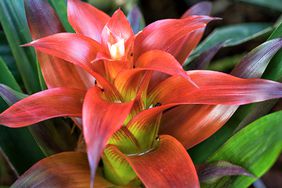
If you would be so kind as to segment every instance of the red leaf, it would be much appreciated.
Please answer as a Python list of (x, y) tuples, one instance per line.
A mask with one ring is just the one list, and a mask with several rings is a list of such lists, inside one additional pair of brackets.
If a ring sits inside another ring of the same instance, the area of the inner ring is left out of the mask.
[(89, 38), (79, 34), (67, 33), (58, 33), (60, 34), (55, 34), (47, 37), (36, 40), (24, 46), (34, 46), (38, 50), (45, 53), (61, 58), (78, 66), (79, 66), (96, 78), (100, 85), (105, 89), (109, 96), (114, 96), (119, 97), (119, 95), (115, 88), (102, 76), (95, 71), (95, 66), (91, 63), (95, 58), (97, 53), (100, 48), (100, 44), (93, 40)]
[(101, 42), (101, 34), (104, 27), (110, 18), (108, 15), (92, 6), (90, 4), (82, 2), (79, 0), (68, 0), (68, 19), (70, 23), (76, 32), (82, 34), (91, 38), (97, 41), (97, 42)]
[(156, 49), (165, 51), (173, 55), (177, 59), (180, 64), (183, 64), (184, 60), (187, 58), (193, 48), (197, 45), (207, 23), (213, 19), (207, 16), (194, 16), (192, 17), (188, 17), (184, 19), (173, 19), (161, 20), (153, 23), (149, 25), (140, 33), (136, 37), (134, 48), (134, 55), (136, 59), (143, 53), (147, 51)]
[(147, 70), (152, 70), (164, 73), (171, 75), (177, 75), (185, 77), (183, 78), (188, 78), (188, 76), (182, 67), (172, 55), (166, 52), (158, 50), (152, 50), (142, 54), (137, 60), (135, 64), (136, 69)]
[(87, 147), (89, 161), (91, 169), (91, 181), (93, 186), (93, 182), (98, 162), (105, 146), (110, 137), (122, 126), (124, 121), (130, 112), (133, 102), (123, 103), (112, 103), (104, 100), (102, 91), (97, 87), (93, 87), (87, 92), (83, 106), (83, 131)]
[(277, 82), (270, 81), (261, 79), (243, 79), (239, 78), (223, 73), (212, 71), (188, 71), (187, 73), (196, 84), (200, 88), (192, 88), (190, 84), (186, 80), (181, 77), (173, 76), (164, 81), (152, 92), (151, 96), (155, 102), (159, 102), (162, 104), (176, 103), (181, 104), (212, 104), (239, 105), (262, 101), (270, 99), (278, 98), (282, 97), (282, 84)]
[[(80, 68), (66, 62), (58, 58), (47, 55), (37, 51), (37, 55), (40, 65), (43, 76), (48, 88), (61, 87), (65, 87), (78, 88), (83, 89), (83, 88), (91, 86), (91, 79), (87, 78), (87, 73), (80, 69)], [(64, 30), (56, 14), (50, 5), (46, 1), (40, 0), (25, 0), (25, 8), (28, 22), (31, 33), (33, 39), (37, 39), (60, 32), (63, 32)], [(70, 77), (69, 75), (73, 75)]]
[(183, 146), (174, 138), (170, 136), (166, 135), (160, 135), (160, 143), (158, 147), (151, 151), (147, 153), (141, 155), (131, 156), (128, 157), (124, 155), (116, 148), (116, 152), (122, 156), (128, 161), (143, 183), (147, 187), (158, 187), (167, 188), (171, 187), (184, 188), (196, 188), (200, 187), (196, 171), (193, 163), (191, 159)]
[[(86, 153), (78, 152), (65, 152), (63, 153), (56, 154), (41, 160), (34, 165), (19, 178), (12, 186), (16, 188), (25, 187), (89, 187), (90, 180), (89, 171), (89, 167), (87, 159)], [(95, 187), (104, 188), (112, 187), (114, 185), (109, 182), (103, 178), (101, 174), (97, 174), (95, 178)]]
[(174, 136), (178, 140), (188, 149), (201, 142), (213, 134), (225, 124), (233, 114), (237, 110), (238, 106), (232, 106), (218, 105), (214, 106), (210, 105), (181, 105), (183, 106), (178, 106), (164, 113), (161, 123), (160, 130), (160, 134), (168, 134)]
[[(199, 143), (204, 140), (210, 136), (224, 125), (230, 118), (239, 106), (228, 106), (218, 105), (214, 106), (208, 105), (187, 105), (183, 106), (179, 106), (164, 113), (160, 129), (161, 134), (169, 134), (173, 136), (179, 140), (187, 149)], [(264, 71), (268, 64), (270, 60), (277, 51), (281, 46), (281, 39), (276, 39), (265, 43), (256, 48), (252, 51), (240, 62), (236, 68), (232, 71), (233, 75), (239, 76), (245, 78), (249, 78), (260, 77)], [(174, 126), (177, 124), (177, 127)]]
[(72, 116), (77, 117), (81, 116), (82, 110), (82, 103), (85, 92), (84, 90), (65, 88), (56, 88), (43, 91), (32, 95), (16, 103), (12, 106), (3, 112), (0, 116), (0, 124), (15, 128), (29, 125), (48, 119), (56, 117)]
[(103, 42), (106, 48), (108, 48), (108, 42), (111, 44), (118, 42), (118, 39), (124, 39), (124, 43), (125, 42), (134, 35), (134, 34), (130, 25), (130, 24), (127, 19), (123, 12), (119, 9), (112, 15), (112, 16), (108, 22), (105, 26), (102, 32)]

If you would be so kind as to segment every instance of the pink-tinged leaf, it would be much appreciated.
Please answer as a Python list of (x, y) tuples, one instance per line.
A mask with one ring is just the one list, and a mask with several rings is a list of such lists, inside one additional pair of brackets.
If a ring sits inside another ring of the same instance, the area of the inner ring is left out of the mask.
[(60, 34), (55, 34), (47, 37), (36, 40), (24, 46), (33, 46), (38, 50), (47, 54), (52, 55), (65, 60), (78, 66), (79, 66), (96, 78), (100, 85), (105, 89), (107, 93), (110, 93), (118, 98), (118, 94), (113, 86), (102, 76), (96, 72), (95, 67), (91, 62), (95, 59), (96, 55), (100, 48), (100, 44), (93, 40), (89, 38), (79, 34), (67, 33), (58, 33)]
[(214, 133), (229, 120), (233, 113), (237, 110), (238, 106), (212, 105), (182, 105), (169, 110), (163, 114), (160, 129), (160, 134), (167, 134), (171, 135), (175, 137), (188, 149), (201, 142), (206, 139)]
[[(62, 153), (56, 154), (41, 160), (34, 165), (19, 178), (12, 186), (16, 188), (27, 187), (75, 187), (80, 188), (89, 187), (90, 183), (90, 178), (89, 167), (86, 153), (78, 152), (66, 152)], [(101, 173), (97, 174), (95, 180), (95, 187), (104, 188), (115, 186), (109, 182), (102, 177)]]
[(199, 183), (196, 171), (193, 163), (187, 152), (183, 146), (174, 138), (170, 136), (166, 135), (160, 135), (160, 141), (159, 146), (153, 150), (148, 152), (141, 155), (131, 156), (128, 157), (123, 155), (117, 148), (115, 152), (124, 157), (130, 164), (133, 169), (146, 187), (158, 187), (167, 188), (171, 187), (184, 188), (199, 188)]
[(261, 79), (243, 79), (239, 78), (223, 73), (212, 71), (188, 71), (187, 73), (196, 84), (200, 88), (191, 88), (191, 84), (187, 84), (187, 80), (183, 78), (178, 76), (174, 76), (169, 78), (161, 83), (152, 93), (152, 97), (155, 102), (159, 102), (162, 104), (176, 103), (191, 104), (208, 104), (212, 105), (216, 104), (233, 105), (239, 105), (262, 101), (270, 99), (278, 98), (282, 97), (282, 84), (277, 82), (270, 81)]
[(12, 106), (0, 114), (0, 124), (15, 128), (20, 127), (26, 126), (48, 119), (56, 117), (61, 117), (68, 116), (77, 117), (81, 116), (82, 112), (82, 103), (85, 92), (84, 90), (75, 89), (67, 88), (54, 88), (37, 93), (23, 99)]
[[(123, 103), (112, 103), (103, 99), (103, 93), (98, 87), (93, 87), (87, 92), (83, 106), (83, 131), (87, 147), (88, 157), (90, 165), (91, 171), (91, 187), (93, 187), (93, 182), (98, 162), (105, 146), (110, 137), (120, 128), (122, 127), (124, 121), (130, 112), (133, 102)], [(113, 115), (115, 116), (113, 119)]]
[(89, 38), (79, 34), (67, 33), (59, 33), (39, 39), (25, 45), (26, 46), (33, 46), (38, 50), (43, 52), (60, 58), (73, 63), (80, 66), (88, 71), (92, 67), (90, 62), (96, 58), (96, 55), (99, 50), (100, 46), (97, 42)]
[[(179, 140), (186, 148), (190, 148), (195, 145), (201, 142), (209, 137), (213, 134), (225, 124), (235, 112), (239, 106), (230, 106), (218, 105), (214, 106), (208, 105), (186, 105), (184, 106), (179, 106), (175, 108), (170, 110), (163, 115), (160, 131), (163, 134), (169, 134), (173, 136)], [(247, 55), (238, 65), (233, 71), (233, 75), (238, 76), (245, 78), (249, 78), (260, 77), (269, 63), (270, 59), (272, 58), (275, 53), (271, 53), (271, 51), (277, 51), (276, 46), (280, 44), (281, 40), (273, 40), (273, 42), (266, 42), (267, 46), (263, 44), (256, 48)], [(257, 67), (254, 70), (253, 67)]]
[(185, 18), (193, 15), (210, 15), (212, 8), (212, 3), (210, 2), (204, 1), (199, 3), (198, 3), (194, 5), (185, 12), (181, 18)]
[(82, 34), (91, 38), (99, 42), (101, 42), (101, 34), (104, 27), (110, 18), (108, 15), (92, 6), (90, 4), (82, 2), (79, 0), (68, 0), (67, 10), (68, 12), (68, 19), (74, 30), (78, 33)]
[(158, 50), (152, 50), (142, 54), (137, 60), (135, 64), (136, 69), (147, 70), (152, 70), (164, 73), (171, 75), (177, 75), (182, 76), (185, 78), (189, 78), (188, 76), (182, 67), (174, 57), (170, 54), (166, 52)]
[[(79, 68), (60, 59), (49, 55), (44, 54), (36, 50), (37, 55), (40, 65), (43, 76), (48, 88), (63, 87), (78, 88), (82, 89), (86, 87), (90, 87), (93, 83), (93, 80), (86, 76), (88, 74)], [(50, 5), (46, 1), (42, 0), (25, 0), (25, 9), (29, 26), (33, 40), (40, 38), (60, 32), (63, 32), (64, 30), (56, 14)], [(70, 77), (69, 75), (73, 75)]]
[(180, 64), (183, 64), (184, 60), (188, 57), (192, 49), (194, 49), (201, 37), (205, 28), (207, 23), (213, 19), (213, 18), (206, 16), (191, 16), (184, 19), (171, 19), (161, 20), (153, 23), (144, 28), (144, 30), (137, 35), (136, 38), (134, 48), (134, 56), (136, 59), (143, 53), (150, 50), (156, 50), (156, 49), (165, 51), (173, 55), (177, 59)]
[(108, 22), (105, 26), (102, 32), (103, 41), (105, 44), (107, 48), (108, 46), (108, 42), (111, 44), (117, 43), (119, 39), (124, 39), (124, 42), (133, 36), (134, 34), (130, 25), (130, 24), (127, 19), (123, 12), (119, 9), (112, 15), (112, 16)]

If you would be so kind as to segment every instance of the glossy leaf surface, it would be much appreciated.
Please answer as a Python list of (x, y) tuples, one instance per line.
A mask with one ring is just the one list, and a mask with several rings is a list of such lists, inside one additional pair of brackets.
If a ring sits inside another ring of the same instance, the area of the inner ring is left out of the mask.
[[(257, 177), (259, 177), (268, 170), (275, 161), (279, 155), (282, 150), (282, 138), (281, 140), (282, 128), (281, 124), (282, 118), (282, 112), (280, 111), (266, 116), (259, 119), (249, 125), (230, 138), (227, 142), (208, 159), (209, 162), (221, 160), (225, 160), (229, 161), (234, 164), (238, 164), (246, 169)], [(255, 178), (238, 176), (233, 178), (227, 178), (220, 180), (215, 184), (211, 185), (211, 187), (219, 187), (223, 185), (230, 185), (227, 187), (247, 187), (256, 180)]]

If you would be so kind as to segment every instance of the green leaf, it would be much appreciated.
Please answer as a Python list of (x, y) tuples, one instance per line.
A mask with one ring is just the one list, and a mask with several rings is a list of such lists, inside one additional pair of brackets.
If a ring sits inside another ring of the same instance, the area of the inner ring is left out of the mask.
[(266, 23), (245, 23), (241, 24), (234, 25), (228, 26), (226, 26), (216, 29), (202, 42), (199, 45), (192, 53), (188, 59), (184, 64), (185, 65), (189, 64), (190, 62), (204, 52), (218, 44), (224, 42), (223, 48), (224, 47), (228, 47), (238, 45), (255, 38), (265, 34), (272, 30), (272, 28), (270, 24)]
[(15, 62), (15, 60), (12, 54), (11, 50), (7, 41), (5, 35), (3, 31), (0, 31), (0, 56), (8, 67), (9, 69), (12, 73), (17, 81), (20, 85), (23, 85), (18, 71)]
[(282, 5), (281, 0), (266, 0), (268, 1), (264, 0), (238, 0), (236, 1), (240, 1), (242, 2), (256, 5), (261, 6), (266, 8), (270, 8), (274, 10), (276, 10), (282, 12)]
[(38, 77), (37, 66), (35, 59), (35, 55), (34, 51), (30, 48), (25, 48), (20, 47), (20, 45), (31, 41), (31, 36), (30, 38), (28, 27), (26, 22), (24, 9), (23, 0), (0, 0), (0, 21), (8, 41), (14, 57), (15, 58), (17, 67), (26, 88), (29, 93), (35, 92), (40, 90), (40, 86)]
[[(44, 156), (37, 144), (28, 128), (13, 129), (5, 127), (0, 125), (0, 146), (5, 154), (9, 159), (11, 163), (19, 174), (24, 172), (26, 170), (33, 164), (39, 160), (44, 157)], [(20, 92), (20, 89), (16, 82), (11, 73), (3, 61), (0, 60), (0, 68), (1, 72), (0, 77), (0, 83), (3, 83), (12, 88)], [(0, 103), (0, 111), (5, 110), (8, 106), (6, 102), (1, 98)]]
[(50, 4), (52, 5), (56, 12), (61, 22), (66, 30), (66, 31), (71, 32), (73, 32), (74, 31), (68, 21), (67, 16), (67, 5), (66, 0), (49, 0)]
[[(281, 125), (282, 117), (282, 110), (263, 117), (249, 125), (230, 138), (227, 142), (208, 159), (208, 162), (213, 162), (221, 160), (225, 160), (243, 167), (253, 174), (258, 177), (262, 176), (273, 164), (275, 162), (282, 150), (282, 123)], [(250, 177), (237, 176), (235, 177), (230, 177), (224, 178), (220, 180), (215, 184), (206, 187), (221, 187), (223, 184), (226, 187), (247, 187), (253, 183), (257, 179)]]
[(0, 77), (1, 84), (4, 84), (9, 86), (13, 88), (18, 91), (20, 91), (21, 90), (15, 79), (5, 63), (1, 57), (0, 58), (0, 68), (1, 72)]

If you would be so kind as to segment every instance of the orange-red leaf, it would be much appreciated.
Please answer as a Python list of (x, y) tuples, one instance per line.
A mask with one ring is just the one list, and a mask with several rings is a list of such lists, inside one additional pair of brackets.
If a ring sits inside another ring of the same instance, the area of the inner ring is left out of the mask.
[(187, 73), (196, 84), (200, 88), (191, 88), (191, 85), (186, 80), (181, 77), (174, 76), (169, 78), (161, 83), (152, 93), (152, 97), (155, 102), (159, 102), (163, 104), (175, 103), (192, 104), (208, 104), (212, 105), (216, 104), (235, 105), (239, 105), (262, 101), (270, 99), (282, 97), (282, 84), (280, 83), (267, 80), (259, 79), (243, 79), (239, 78), (223, 73), (212, 71), (188, 71)]
[(156, 49), (165, 51), (173, 55), (181, 65), (188, 56), (193, 48), (197, 45), (206, 25), (206, 23), (212, 20), (212, 18), (205, 16), (192, 16), (184, 19), (173, 19), (161, 20), (153, 23), (144, 28), (144, 30), (136, 36), (134, 48), (134, 55), (136, 59), (143, 53), (147, 51)]
[[(56, 154), (47, 158), (43, 159), (34, 165), (26, 172), (14, 183), (12, 187), (18, 188), (25, 187), (73, 187), (80, 188), (89, 187), (90, 183), (90, 178), (89, 167), (87, 159), (86, 153), (78, 152), (65, 152), (63, 153)], [(97, 174), (95, 178), (95, 187), (104, 188), (115, 186), (103, 178), (101, 174)]]
[[(43, 52), (36, 51), (38, 60), (40, 64), (41, 69), (43, 76), (48, 88), (60, 87), (83, 88), (91, 86), (91, 78), (87, 77), (87, 73), (80, 68), (66, 62), (58, 58), (48, 55), (41, 53)], [(33, 40), (40, 38), (60, 32), (64, 32), (63, 26), (61, 24), (55, 12), (52, 8), (46, 1), (42, 0), (25, 0), (25, 7), (27, 18), (28, 23), (31, 33)], [(69, 75), (73, 75), (70, 77)]]
[(85, 92), (84, 90), (75, 89), (67, 88), (55, 88), (53, 89), (49, 89), (32, 95), (16, 103), (12, 106), (0, 114), (0, 124), (15, 128), (29, 125), (48, 119), (56, 117), (61, 117), (68, 116), (77, 117), (81, 116), (82, 110), (82, 103)]
[[(157, 187), (168, 188), (172, 187), (183, 188), (199, 188), (199, 183), (197, 174), (193, 163), (187, 152), (183, 146), (174, 138), (170, 136), (166, 135), (160, 135), (160, 141), (159, 146), (153, 150), (143, 154), (129, 157), (124, 156), (130, 164), (141, 180), (143, 184), (147, 187)], [(121, 156), (123, 154), (116, 149), (116, 150)]]
[(83, 106), (83, 131), (87, 147), (88, 157), (90, 165), (91, 171), (91, 181), (93, 185), (93, 180), (95, 173), (100, 157), (107, 142), (112, 135), (122, 126), (124, 121), (130, 112), (133, 102), (123, 103), (114, 103), (104, 100), (102, 91), (98, 87), (93, 87), (87, 92)]
[(101, 34), (104, 27), (110, 18), (108, 15), (92, 6), (90, 4), (82, 2), (79, 0), (68, 0), (67, 10), (68, 14), (68, 19), (74, 30), (78, 33), (82, 34), (91, 38), (99, 42), (101, 41)]

